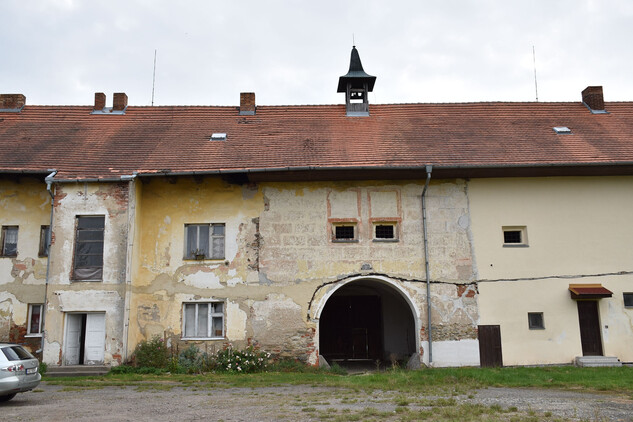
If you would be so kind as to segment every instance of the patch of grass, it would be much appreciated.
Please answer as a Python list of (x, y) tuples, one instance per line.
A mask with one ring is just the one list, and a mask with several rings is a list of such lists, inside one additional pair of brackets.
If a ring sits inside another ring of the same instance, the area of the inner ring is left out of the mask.
[(76, 386), (125, 386), (152, 383), (169, 383), (179, 386), (194, 386), (199, 389), (204, 388), (242, 387), (247, 388), (270, 387), (286, 385), (311, 385), (319, 387), (344, 389), (351, 393), (381, 391), (395, 391), (407, 394), (442, 395), (451, 394), (467, 394), (475, 389), (489, 386), (502, 387), (524, 387), (570, 389), (582, 389), (586, 391), (606, 391), (620, 393), (633, 394), (633, 367), (605, 368), (550, 367), (538, 368), (437, 368), (414, 371), (393, 370), (359, 376), (355, 375), (338, 375), (315, 368), (298, 372), (288, 371), (290, 364), (282, 371), (248, 374), (211, 373), (200, 375), (157, 373), (142, 374), (136, 373), (122, 373), (93, 377), (45, 378), (46, 382), (53, 385)]

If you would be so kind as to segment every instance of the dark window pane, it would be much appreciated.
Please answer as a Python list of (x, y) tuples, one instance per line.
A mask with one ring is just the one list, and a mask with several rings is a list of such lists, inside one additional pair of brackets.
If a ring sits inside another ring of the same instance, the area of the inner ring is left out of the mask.
[(511, 230), (513, 231), (507, 230), (509, 231), (504, 231), (504, 243), (522, 243), (521, 235), (521, 231), (519, 230)]
[(18, 227), (2, 227), (2, 247), (1, 254), (5, 256), (13, 256), (17, 255), (18, 229)]
[(354, 226), (336, 226), (335, 229), (335, 238), (338, 239), (354, 239)]
[(77, 244), (77, 253), (81, 255), (103, 255), (103, 242), (83, 242)]
[(32, 305), (31, 310), (31, 318), (30, 322), (29, 333), (34, 334), (40, 333), (41, 305)]
[(531, 329), (539, 329), (544, 328), (543, 317), (543, 313), (528, 313), (528, 317), (529, 327)]
[(376, 225), (375, 229), (376, 231), (374, 236), (378, 239), (394, 239), (394, 226), (392, 225)]
[(633, 293), (623, 293), (624, 303), (625, 306), (628, 307), (633, 307)]
[(77, 232), (77, 237), (79, 241), (103, 241), (104, 237), (104, 233), (103, 230), (81, 230)]
[(79, 216), (78, 219), (78, 223), (77, 225), (78, 229), (104, 229), (104, 225), (105, 217), (103, 216)]

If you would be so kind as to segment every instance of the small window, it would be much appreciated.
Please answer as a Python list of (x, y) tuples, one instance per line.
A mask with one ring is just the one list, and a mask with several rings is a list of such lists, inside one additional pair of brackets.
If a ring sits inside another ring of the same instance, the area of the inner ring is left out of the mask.
[(42, 320), (43, 313), (42, 312), (43, 308), (43, 304), (29, 304), (28, 317), (28, 327), (27, 334), (33, 335), (36, 334), (41, 334)]
[(527, 234), (525, 226), (515, 226), (513, 227), (503, 227), (503, 246), (527, 246)]
[(105, 220), (105, 216), (77, 216), (75, 251), (74, 256), (73, 279), (84, 281), (102, 281), (103, 273), (104, 229)]
[(19, 226), (2, 226), (0, 256), (9, 257), (17, 257), (18, 227)]
[(625, 307), (629, 308), (633, 308), (633, 293), (623, 293), (624, 305)]
[(39, 254), (40, 257), (47, 257), (49, 252), (50, 240), (50, 226), (46, 225), (42, 225), (40, 233)]
[(356, 227), (356, 223), (337, 223), (332, 225), (333, 231), (333, 235), (332, 239), (336, 242), (348, 242), (357, 240)]
[(529, 329), (544, 329), (544, 325), (543, 314), (542, 312), (532, 312), (528, 313), (528, 319)]
[(397, 227), (396, 223), (388, 222), (374, 223), (374, 241), (397, 241)]
[(225, 224), (213, 223), (215, 224), (189, 224), (185, 225), (185, 234), (186, 238), (185, 243), (186, 247), (185, 254), (185, 259), (224, 259), (225, 255)]
[(224, 338), (224, 302), (208, 302), (206, 303), (185, 303), (183, 307), (183, 338)]

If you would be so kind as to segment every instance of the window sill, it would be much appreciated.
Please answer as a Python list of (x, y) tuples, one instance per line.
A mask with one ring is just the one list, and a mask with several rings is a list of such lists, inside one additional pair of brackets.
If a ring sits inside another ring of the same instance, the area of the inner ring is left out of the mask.
[(71, 279), (70, 281), (74, 283), (79, 282), (101, 282), (104, 280), (100, 279)]
[(26, 333), (25, 338), (41, 338), (42, 336), (41, 332), (36, 334), (27, 334)]
[(15, 255), (0, 255), (0, 258), (17, 258), (18, 255), (17, 254)]
[(181, 337), (181, 340), (226, 340), (226, 338), (224, 337)]
[(399, 239), (374, 239), (371, 241), (375, 242), (380, 243), (395, 243), (399, 242)]
[(212, 257), (200, 259), (196, 258), (188, 257), (183, 257), (183, 261), (200, 261), (204, 262), (205, 261), (221, 261), (226, 259), (224, 257), (220, 258), (210, 258)]
[(343, 239), (332, 239), (332, 243), (357, 243), (360, 241), (356, 239), (351, 239), (347, 240)]
[(526, 248), (530, 246), (527, 244), (503, 244), (503, 247), (506, 248)]
[(529, 327), (529, 330), (545, 330), (545, 327)]

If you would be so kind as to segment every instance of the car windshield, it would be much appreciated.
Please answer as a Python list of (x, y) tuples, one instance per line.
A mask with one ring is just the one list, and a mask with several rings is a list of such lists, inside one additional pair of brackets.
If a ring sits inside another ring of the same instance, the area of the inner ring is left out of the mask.
[(20, 346), (9, 346), (7, 347), (3, 347), (0, 349), (9, 361), (16, 361), (21, 360), (30, 359), (34, 358), (30, 353)]

